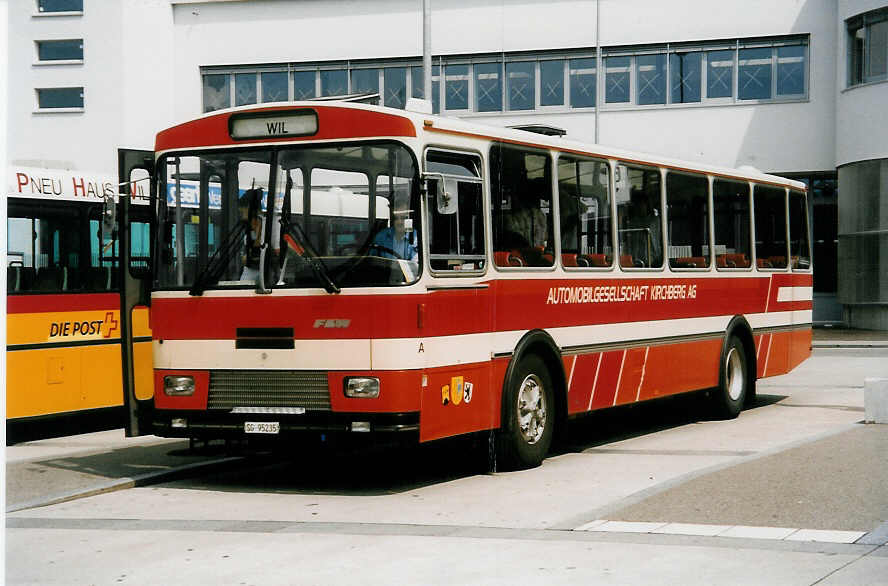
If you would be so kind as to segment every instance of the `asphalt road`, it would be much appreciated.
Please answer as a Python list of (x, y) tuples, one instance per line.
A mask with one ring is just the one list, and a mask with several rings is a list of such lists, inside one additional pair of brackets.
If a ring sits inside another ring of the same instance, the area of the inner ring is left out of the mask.
[[(886, 449), (888, 436), (884, 426), (863, 425), (863, 377), (888, 375), (888, 349), (820, 350), (792, 374), (759, 382), (759, 402), (733, 422), (701, 419), (698, 401), (688, 397), (595, 415), (574, 426), (566, 440), (537, 470), (487, 474), (482, 441), (446, 441), (409, 449), (369, 445), (356, 451), (302, 449), (229, 463), (205, 474), (11, 513), (7, 516), (6, 577), (9, 584), (231, 583), (236, 584), (463, 584), (653, 584), (888, 584)], [(59, 473), (97, 454), (74, 451), (56, 456)], [(748, 528), (787, 529), (775, 537)], [(37, 457), (16, 462), (36, 466)]]

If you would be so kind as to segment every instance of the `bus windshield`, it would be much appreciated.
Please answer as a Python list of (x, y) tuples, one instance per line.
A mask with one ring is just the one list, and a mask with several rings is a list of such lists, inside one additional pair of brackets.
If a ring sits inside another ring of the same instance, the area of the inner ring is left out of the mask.
[(415, 282), (419, 275), (418, 174), (413, 156), (405, 147), (390, 142), (314, 147), (286, 147), (274, 150), (167, 155), (160, 162), (162, 193), (166, 193), (159, 206), (159, 249), (156, 278), (158, 288), (188, 288), (197, 294), (208, 288), (253, 288), (261, 281), (266, 288), (321, 287), (332, 293), (343, 287), (400, 285)]

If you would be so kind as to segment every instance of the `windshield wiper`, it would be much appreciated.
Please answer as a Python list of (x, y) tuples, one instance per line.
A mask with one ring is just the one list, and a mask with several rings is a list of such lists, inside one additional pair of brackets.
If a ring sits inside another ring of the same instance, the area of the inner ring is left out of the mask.
[(331, 294), (336, 293), (340, 293), (341, 289), (332, 279), (329, 275), (323, 262), (311, 246), (310, 242), (301, 226), (297, 223), (292, 223), (287, 219), (288, 215), (285, 215), (281, 221), (282, 238), (287, 241), (287, 245), (301, 258), (308, 264), (326, 291)]
[(241, 239), (245, 234), (247, 229), (247, 225), (246, 221), (240, 221), (237, 225), (220, 244), (205, 267), (196, 277), (193, 285), (189, 291), (189, 295), (196, 296), (201, 295), (209, 285), (218, 281), (231, 257), (232, 253), (236, 252), (237, 248), (241, 245)]

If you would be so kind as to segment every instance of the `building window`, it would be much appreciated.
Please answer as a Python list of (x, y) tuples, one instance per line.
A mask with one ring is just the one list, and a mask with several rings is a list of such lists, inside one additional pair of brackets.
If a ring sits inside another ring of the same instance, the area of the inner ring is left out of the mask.
[(404, 108), (406, 104), (407, 72), (407, 67), (387, 67), (384, 71), (384, 105), (396, 108)]
[(469, 65), (449, 65), (445, 67), (445, 110), (467, 110), (469, 106), (468, 92), (469, 88)]
[(245, 73), (243, 74), (235, 74), (235, 106), (254, 104), (257, 102), (257, 77), (255, 73)]
[(42, 62), (57, 61), (83, 61), (83, 39), (72, 39), (70, 40), (58, 40), (36, 41), (37, 47), (38, 61)]
[(739, 59), (738, 74), (738, 98), (742, 100), (757, 99), (767, 99), (771, 97), (772, 52), (770, 48), (756, 48), (752, 49), (741, 49), (738, 55)]
[(638, 92), (637, 103), (641, 105), (666, 104), (666, 54), (655, 54), (653, 55), (640, 55), (636, 57), (637, 81)]
[(294, 94), (293, 99), (297, 101), (311, 99), (316, 97), (316, 73), (313, 69), (312, 71), (294, 71), (293, 76)]
[(716, 98), (731, 98), (734, 92), (734, 65), (735, 51), (731, 50), (706, 51), (707, 69), (707, 98), (711, 99)]
[[(564, 60), (545, 60), (540, 62), (540, 106), (559, 106), (564, 104)], [(593, 79), (592, 96), (592, 100), (594, 105), (594, 79)], [(594, 78), (594, 66), (593, 68), (593, 78)]]
[(702, 52), (696, 51), (685, 53), (676, 52), (670, 55), (670, 71), (671, 103), (693, 103), (701, 101), (702, 59)]
[[(429, 99), (424, 96), (424, 75), (422, 66), (410, 67), (411, 85), (412, 97), (423, 99)], [(434, 113), (440, 113), (440, 65), (432, 65), (432, 94), (431, 99)]]
[[(570, 81), (570, 106), (576, 108), (582, 108), (595, 107), (596, 103), (597, 65), (595, 58), (570, 59), (569, 77)], [(544, 97), (550, 84), (546, 83), (543, 90)], [(563, 80), (563, 72), (560, 73)]]
[(479, 112), (489, 112), (502, 110), (501, 63), (497, 62), (491, 63), (474, 63), (475, 101), (476, 99), (475, 110)]
[(67, 109), (82, 109), (84, 106), (84, 87), (69, 87), (67, 88), (52, 88), (36, 89), (37, 94), (38, 108), (42, 110)]
[(319, 72), (320, 78), (321, 96), (331, 96), (344, 95), (348, 94), (348, 78), (347, 71), (343, 69), (337, 69), (335, 70), (323, 70)]
[(230, 74), (208, 74), (203, 76), (203, 91), (204, 111), (208, 112), (230, 107), (231, 102), (230, 89)]
[(351, 76), (351, 93), (379, 93), (379, 70), (374, 68), (372, 69), (357, 69), (352, 71)]
[(280, 102), (288, 100), (288, 74), (285, 72), (263, 72), (260, 79), (262, 87), (262, 102)]
[(627, 56), (609, 57), (605, 58), (605, 78), (606, 82), (605, 99), (606, 103), (626, 103), (630, 101), (630, 73), (631, 57)]
[(535, 108), (536, 64), (530, 60), (525, 62), (514, 62), (506, 64), (506, 74), (508, 86), (508, 93), (509, 99), (508, 104), (509, 110), (531, 110)]
[(869, 12), (846, 21), (848, 37), (848, 86), (888, 79), (888, 7)]
[[(758, 39), (607, 48), (603, 52), (604, 79), (599, 80), (594, 49), (584, 48), (529, 52), (504, 56), (500, 53), (435, 58), (431, 97), (433, 112), (448, 111), (458, 115), (527, 112), (539, 109), (554, 111), (596, 107), (600, 100), (605, 109), (638, 106), (680, 107), (696, 104), (730, 105), (743, 100), (806, 100), (808, 91), (808, 39), (807, 35)], [(419, 57), (404, 59), (380, 59), (349, 66), (342, 62), (284, 63), (265, 66), (203, 67), (204, 111), (258, 102), (310, 99), (356, 93), (379, 93), (381, 105), (404, 109), (408, 97), (424, 98), (423, 71)], [(875, 33), (871, 44), (884, 44)], [(604, 95), (597, 96), (599, 81)], [(273, 66), (281, 71), (266, 71)]]
[(37, 3), (38, 12), (43, 13), (77, 12), (83, 12), (83, 0), (38, 0)]

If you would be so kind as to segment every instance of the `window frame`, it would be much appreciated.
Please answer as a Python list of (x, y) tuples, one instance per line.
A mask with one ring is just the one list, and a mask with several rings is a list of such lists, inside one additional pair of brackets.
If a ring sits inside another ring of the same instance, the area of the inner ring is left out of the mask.
[[(57, 87), (39, 87), (34, 89), (34, 93), (35, 105), (33, 113), (37, 114), (60, 113), (81, 113), (85, 112), (85, 87), (81, 86), (61, 86)], [(77, 106), (42, 107), (40, 103), (40, 92), (54, 90), (80, 90), (81, 105)]]
[[(712, 264), (717, 271), (738, 272), (750, 272), (754, 270), (755, 264), (755, 259), (754, 257), (755, 249), (754, 212), (753, 201), (753, 181), (726, 177), (712, 177), (710, 181), (710, 198), (712, 209), (711, 215), (712, 219), (712, 240), (713, 244), (711, 252), (714, 261)], [(715, 247), (717, 244), (715, 220), (715, 181), (723, 181), (729, 183), (733, 183), (746, 185), (747, 213), (747, 233), (749, 245), (749, 250), (748, 250), (750, 262), (748, 267), (719, 267), (717, 261), (717, 254)]]
[(427, 209), (427, 197), (421, 197), (420, 213), (424, 216), (422, 226), (423, 233), (422, 242), (424, 262), (429, 273), (433, 278), (444, 277), (476, 277), (486, 275), (493, 261), (490, 253), (492, 244), (489, 231), (490, 221), (489, 202), (488, 198), (489, 184), (485, 177), (486, 167), (485, 158), (480, 150), (469, 148), (455, 148), (451, 145), (427, 144), (423, 150), (422, 157), (422, 174), (427, 173), (428, 155), (429, 151), (440, 152), (458, 155), (477, 157), (479, 164), (479, 175), (476, 181), (464, 176), (439, 173), (444, 177), (452, 177), (462, 181), (481, 184), (482, 227), (484, 248), (484, 268), (472, 271), (462, 270), (443, 270), (431, 268), (431, 237), (429, 233), (430, 218), (431, 210)]
[[(663, 214), (666, 227), (664, 234), (666, 242), (665, 247), (664, 259), (670, 270), (677, 273), (692, 272), (709, 272), (714, 266), (713, 202), (712, 181), (712, 176), (706, 173), (671, 169), (665, 169), (664, 187), (665, 191), (665, 205)], [(708, 228), (708, 240), (706, 244), (708, 251), (708, 255), (704, 255), (708, 264), (704, 267), (672, 267), (672, 257), (669, 250), (672, 245), (669, 233), (669, 202), (668, 179), (670, 174), (702, 178), (706, 181), (707, 198), (707, 209), (706, 220)]]
[(488, 146), (487, 151), (488, 185), (489, 200), (486, 202), (491, 211), (487, 223), (490, 227), (490, 263), (495, 271), (506, 273), (519, 272), (530, 272), (543, 273), (555, 271), (560, 265), (557, 258), (553, 258), (552, 264), (548, 266), (498, 266), (494, 257), (496, 244), (493, 237), (493, 204), (494, 200), (492, 174), (491, 166), (493, 159), (491, 155), (492, 150), (497, 148), (518, 150), (548, 158), (550, 178), (549, 186), (550, 192), (550, 210), (551, 218), (546, 220), (552, 222), (552, 232), (551, 236), (554, 240), (551, 252), (557, 257), (560, 253), (560, 220), (557, 214), (557, 208), (559, 204), (557, 197), (557, 180), (555, 176), (557, 169), (552, 166), (558, 152), (541, 146), (533, 146), (522, 144), (512, 144), (506, 141), (492, 140)]
[[(62, 65), (79, 65), (84, 63), (85, 45), (83, 38), (69, 38), (67, 39), (40, 39), (34, 41), (35, 52), (33, 65), (39, 66)], [(61, 42), (80, 42), (80, 58), (66, 59), (41, 59), (40, 54), (41, 46), (46, 43), (58, 43)]]
[[(553, 159), (553, 180), (555, 185), (554, 192), (555, 199), (553, 207), (557, 214), (555, 218), (556, 248), (555, 252), (556, 258), (556, 266), (567, 272), (595, 272), (599, 273), (606, 272), (611, 273), (616, 270), (618, 255), (618, 243), (616, 239), (617, 232), (615, 228), (616, 214), (614, 191), (614, 160), (587, 154), (555, 151)], [(562, 157), (584, 162), (603, 163), (608, 167), (608, 181), (607, 192), (609, 207), (609, 217), (610, 243), (612, 252), (610, 265), (605, 267), (595, 266), (581, 266), (571, 267), (563, 264), (563, 258), (561, 225), (562, 221), (560, 210), (561, 206), (560, 186), (558, 176), (558, 170)]]
[(659, 216), (660, 224), (661, 262), (660, 266), (644, 267), (624, 267), (620, 261), (623, 251), (619, 234), (620, 227), (617, 215), (618, 205), (614, 197), (616, 232), (615, 234), (617, 243), (614, 256), (614, 264), (618, 266), (621, 272), (634, 273), (638, 272), (649, 273), (661, 273), (666, 272), (668, 264), (667, 259), (666, 243), (665, 204), (665, 190), (666, 168), (658, 164), (638, 162), (621, 159), (613, 159), (613, 181), (616, 181), (616, 169), (621, 163), (624, 167), (644, 170), (655, 169), (659, 172), (659, 188), (660, 212)]
[[(761, 182), (750, 181), (751, 186), (752, 204), (751, 209), (753, 218), (752, 227), (753, 240), (752, 243), (752, 264), (756, 271), (760, 271), (771, 273), (790, 272), (790, 234), (788, 198), (788, 189), (783, 186), (776, 186)], [(785, 267), (765, 267), (759, 266), (759, 262), (757, 241), (758, 235), (757, 226), (755, 220), (756, 213), (755, 204), (755, 192), (757, 187), (764, 189), (782, 189), (783, 193), (784, 223), (784, 234), (785, 238), (784, 247), (784, 253), (786, 261)]]

